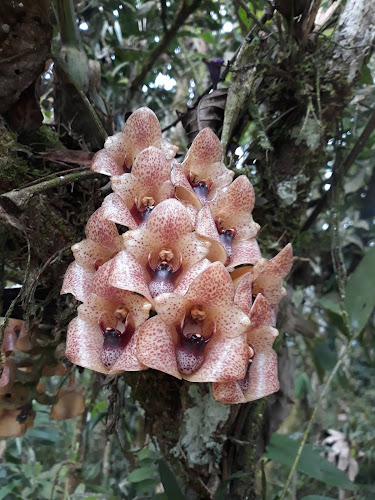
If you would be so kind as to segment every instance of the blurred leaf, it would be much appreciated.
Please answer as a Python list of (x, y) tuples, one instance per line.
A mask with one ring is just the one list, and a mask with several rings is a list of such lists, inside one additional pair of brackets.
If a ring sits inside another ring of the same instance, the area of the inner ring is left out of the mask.
[(153, 467), (142, 467), (132, 471), (127, 477), (126, 480), (132, 483), (137, 483), (145, 480), (150, 478), (154, 473), (155, 475), (155, 468)]
[(330, 497), (323, 496), (317, 495), (309, 495), (304, 497), (300, 500), (335, 500), (334, 498)]
[(335, 365), (337, 361), (337, 353), (329, 348), (327, 344), (320, 339), (315, 340), (315, 355), (321, 364), (323, 368), (327, 371), (332, 370)]
[[(330, 485), (350, 490), (354, 490), (354, 485), (343, 472), (338, 469), (331, 463), (321, 456), (319, 452), (315, 450), (311, 444), (305, 444), (297, 466), (297, 471), (301, 472), (313, 478)], [(300, 443), (284, 435), (274, 433), (271, 437), (265, 456), (286, 466), (291, 467), (297, 454)]]
[(27, 438), (29, 440), (36, 440), (44, 444), (52, 444), (56, 443), (59, 439), (59, 433), (54, 429), (42, 430), (44, 429), (38, 428), (33, 428), (28, 431)]
[(6, 499), (9, 493), (11, 493), (17, 486), (21, 486), (21, 482), (18, 480), (13, 480), (8, 484), (0, 489), (0, 500)]
[(248, 28), (250, 27), (251, 21), (249, 20), (245, 11), (241, 6), (238, 10), (238, 14), (240, 18), (244, 25)]
[(161, 459), (159, 462), (159, 470), (161, 481), (163, 485), (166, 494), (169, 500), (184, 500), (184, 496), (181, 491), (180, 487), (177, 481), (175, 476), (168, 466), (165, 461)]
[(373, 83), (373, 81), (371, 71), (367, 64), (363, 64), (361, 68), (361, 73), (359, 83), (361, 84), (365, 84), (372, 85)]
[(204, 40), (207, 43), (215, 44), (215, 40), (211, 32), (207, 30), (206, 31), (201, 34), (200, 33), (200, 38)]
[(295, 396), (301, 399), (307, 396), (311, 391), (311, 386), (310, 379), (306, 372), (302, 372), (297, 378), (295, 384)]
[(348, 312), (353, 333), (359, 333), (365, 326), (375, 306), (375, 248), (371, 246), (354, 271), (349, 277), (346, 288), (346, 297), (345, 304)]

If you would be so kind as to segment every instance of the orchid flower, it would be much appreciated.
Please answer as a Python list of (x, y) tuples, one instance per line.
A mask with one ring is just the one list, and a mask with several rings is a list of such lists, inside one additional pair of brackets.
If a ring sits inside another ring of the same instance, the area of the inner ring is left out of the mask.
[(72, 320), (68, 327), (66, 355), (73, 363), (99, 372), (112, 374), (127, 371), (136, 371), (144, 368), (138, 361), (135, 355), (136, 333), (136, 328), (148, 318), (151, 305), (149, 301), (134, 293), (116, 288), (109, 283), (113, 271), (114, 263), (113, 258), (99, 268), (93, 281), (92, 292), (85, 302), (78, 307), (78, 317)]
[(195, 138), (182, 164), (175, 164), (172, 169), (171, 179), (176, 188), (176, 195), (179, 200), (185, 202), (192, 204), (198, 210), (210, 200), (214, 198), (218, 189), (230, 184), (234, 174), (233, 172), (226, 168), (222, 161), (222, 147), (220, 141), (211, 129), (205, 128)]
[(279, 390), (279, 385), (277, 371), (277, 357), (276, 352), (271, 348), (279, 332), (273, 327), (275, 318), (273, 308), (261, 294), (258, 294), (250, 311), (250, 317), (251, 325), (246, 332), (249, 349), (249, 362), (247, 371), (245, 376), (242, 380), (232, 381), (227, 381), (213, 384), (213, 396), (219, 401), (229, 404), (243, 403), (261, 398), (271, 394)]
[(86, 239), (72, 246), (72, 250), (76, 260), (70, 264), (65, 274), (60, 294), (70, 293), (74, 295), (77, 300), (83, 301), (91, 294), (92, 284), (96, 270), (105, 262), (122, 249), (122, 239), (119, 234), (115, 223), (107, 218), (105, 216), (103, 207), (99, 207), (90, 218), (86, 226)]
[(290, 243), (274, 257), (270, 260), (260, 258), (253, 267), (242, 267), (234, 270), (231, 277), (235, 279), (248, 272), (252, 274), (252, 295), (256, 295), (260, 293), (265, 297), (270, 304), (276, 306), (286, 294), (286, 290), (283, 286), (283, 281), (290, 271), (293, 263), (293, 253), (291, 244)]
[(255, 238), (260, 226), (253, 221), (252, 214), (255, 198), (254, 189), (245, 175), (240, 176), (228, 186), (218, 191), (215, 198), (201, 209), (198, 214), (196, 224), (196, 234), (211, 242), (212, 246), (208, 258), (213, 261), (219, 260), (230, 268), (245, 264), (254, 264), (261, 256), (258, 245)]
[(167, 293), (160, 295), (154, 299), (157, 316), (150, 319), (138, 328), (137, 356), (141, 363), (149, 367), (165, 372), (174, 376), (196, 382), (237, 380), (245, 377), (249, 356), (249, 351), (244, 334), (250, 323), (248, 316), (233, 304), (234, 290), (231, 278), (224, 265), (216, 261), (200, 273), (189, 286), (185, 296), (178, 293)]
[(135, 111), (128, 119), (125, 124), (123, 131), (107, 138), (103, 149), (95, 154), (91, 167), (93, 171), (110, 176), (119, 175), (130, 171), (134, 161), (141, 151), (151, 146), (161, 149), (168, 160), (172, 159), (178, 150), (178, 148), (170, 144), (168, 140), (163, 140), (159, 122), (153, 111), (146, 107), (142, 107)]
[(103, 204), (104, 214), (108, 219), (121, 224), (131, 229), (136, 229), (145, 225), (147, 219), (155, 206), (163, 200), (174, 197), (174, 187), (170, 180), (170, 175), (171, 167), (165, 156), (160, 150), (153, 147), (149, 147), (140, 153), (134, 163), (131, 173), (112, 177), (112, 187), (115, 193), (107, 196)]
[[(201, 240), (193, 233), (189, 214), (185, 207), (177, 199), (168, 199), (156, 206), (149, 217), (144, 228), (126, 232), (123, 236), (125, 249), (132, 254), (142, 267), (149, 274), (147, 279), (151, 297), (155, 297), (161, 293), (172, 292), (185, 272), (204, 258), (208, 252), (210, 243)], [(119, 254), (117, 262), (121, 259)], [(118, 280), (116, 286), (120, 286)]]

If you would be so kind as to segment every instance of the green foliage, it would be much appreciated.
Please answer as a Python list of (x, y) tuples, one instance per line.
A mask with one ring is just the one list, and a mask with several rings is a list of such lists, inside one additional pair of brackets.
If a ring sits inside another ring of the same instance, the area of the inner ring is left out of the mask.
[[(297, 471), (301, 472), (328, 485), (343, 488), (349, 490), (354, 490), (354, 485), (342, 471), (338, 470), (335, 466), (322, 457), (319, 451), (315, 450), (312, 445), (306, 444), (303, 450), (297, 467)], [(266, 453), (266, 457), (289, 467), (293, 464), (299, 446), (299, 442), (284, 435), (278, 434), (272, 434)]]

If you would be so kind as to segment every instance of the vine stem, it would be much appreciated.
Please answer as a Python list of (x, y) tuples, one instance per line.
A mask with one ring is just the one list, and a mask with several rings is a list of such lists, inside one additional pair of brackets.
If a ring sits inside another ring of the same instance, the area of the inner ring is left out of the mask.
[(280, 500), (284, 500), (288, 491), (292, 478), (300, 459), (301, 455), (312, 425), (315, 419), (317, 412), (324, 397), (328, 390), (330, 385), (333, 380), (345, 357), (348, 355), (354, 344), (355, 336), (346, 347), (344, 352), (341, 355), (336, 363), (336, 364), (329, 376), (320, 394), (316, 404), (305, 431), (296, 456), (283, 489)]

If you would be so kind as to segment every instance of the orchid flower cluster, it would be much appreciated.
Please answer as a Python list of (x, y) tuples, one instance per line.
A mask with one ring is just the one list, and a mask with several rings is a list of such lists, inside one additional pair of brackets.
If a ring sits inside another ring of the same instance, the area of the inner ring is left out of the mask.
[(122, 132), (108, 138), (103, 149), (94, 155), (91, 170), (110, 176), (113, 192), (106, 197), (101, 206), (90, 218), (86, 227), (86, 239), (72, 246), (75, 260), (66, 271), (61, 293), (71, 293), (82, 303), (78, 308), (78, 316), (68, 325), (66, 355), (75, 364), (106, 374), (115, 374), (152, 368), (192, 382), (213, 382), (213, 397), (224, 403), (240, 403), (260, 398), (278, 390), (277, 356), (271, 347), (278, 333), (275, 327), (278, 303), (286, 293), (282, 284), (292, 265), (292, 250), (290, 244), (271, 260), (263, 259), (256, 239), (259, 225), (253, 221), (254, 189), (246, 176), (241, 175), (233, 181), (234, 174), (222, 163), (222, 148), (219, 140), (210, 129), (204, 129), (196, 137), (181, 164), (175, 158), (177, 148), (164, 139), (156, 116), (149, 108), (140, 108), (129, 117)]

